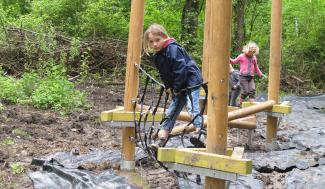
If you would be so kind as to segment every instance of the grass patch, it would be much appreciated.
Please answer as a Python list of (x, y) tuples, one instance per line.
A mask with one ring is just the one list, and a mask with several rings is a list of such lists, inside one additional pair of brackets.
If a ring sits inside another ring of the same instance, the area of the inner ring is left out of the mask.
[(12, 133), (17, 136), (24, 137), (29, 137), (30, 136), (27, 132), (20, 128), (16, 128), (14, 129), (13, 129)]
[(11, 145), (15, 144), (14, 140), (12, 138), (8, 137), (6, 138), (2, 141), (3, 146), (4, 145)]
[(10, 169), (13, 174), (20, 174), (25, 172), (25, 168), (21, 163), (17, 162), (18, 163), (14, 163), (10, 165)]

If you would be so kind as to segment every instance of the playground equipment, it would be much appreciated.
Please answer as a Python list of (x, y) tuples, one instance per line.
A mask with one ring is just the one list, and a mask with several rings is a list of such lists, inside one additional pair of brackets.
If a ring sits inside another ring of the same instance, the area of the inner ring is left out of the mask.
[[(278, 104), (280, 77), (281, 45), (281, 0), (272, 0), (272, 7), (271, 32), (270, 55), (268, 101), (262, 103), (244, 104), (245, 108), (228, 112), (228, 70), (231, 25), (231, 1), (220, 1), (206, 0), (206, 6), (203, 59), (203, 78), (209, 82), (208, 105), (207, 115), (205, 118), (205, 125), (207, 125), (207, 149), (181, 149), (159, 148), (157, 160), (164, 163), (167, 166), (175, 170), (198, 173), (206, 176), (205, 188), (219, 188), (221, 189), (226, 187), (225, 180), (232, 181), (236, 180), (238, 174), (250, 174), (252, 170), (252, 164), (251, 160), (242, 159), (243, 153), (243, 148), (236, 148), (232, 151), (227, 149), (227, 136), (228, 122), (230, 127), (254, 129), (256, 125), (252, 125), (250, 121), (237, 121), (247, 116), (262, 111), (270, 112), (267, 116), (267, 149), (273, 150), (276, 139), (276, 131), (278, 124), (278, 120), (277, 113), (283, 114), (291, 112), (291, 107), (286, 104)], [(140, 65), (142, 30), (143, 32), (144, 0), (132, 1), (131, 9), (130, 26), (127, 59), (127, 64), (125, 86), (124, 107), (118, 107), (113, 110), (101, 112), (101, 121), (112, 121), (122, 127), (122, 158), (121, 169), (126, 170), (134, 170), (135, 134), (134, 118), (138, 119), (143, 116), (134, 102), (138, 93), (138, 86), (139, 80), (138, 73), (138, 69), (135, 65)], [(155, 116), (147, 115), (146, 120), (151, 121), (156, 125), (163, 117), (163, 111), (156, 110)], [(179, 118), (183, 120), (190, 120), (189, 116), (182, 112)], [(177, 134), (177, 128), (173, 129), (172, 134)], [(187, 131), (191, 131), (191, 127), (187, 127)], [(180, 129), (184, 133), (184, 127)]]

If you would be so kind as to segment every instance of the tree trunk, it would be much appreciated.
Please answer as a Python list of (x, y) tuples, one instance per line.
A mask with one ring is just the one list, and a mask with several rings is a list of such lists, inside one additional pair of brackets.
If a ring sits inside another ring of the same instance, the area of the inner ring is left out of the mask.
[(247, 0), (237, 0), (234, 7), (234, 21), (235, 25), (234, 30), (234, 45), (233, 50), (239, 52), (241, 51), (243, 44), (243, 43), (245, 40), (245, 28), (244, 24), (245, 10), (247, 2)]
[(194, 48), (195, 43), (195, 39), (197, 38), (198, 18), (198, 16), (200, 12), (200, 0), (186, 0), (183, 10), (181, 24), (181, 39), (186, 49), (191, 52)]

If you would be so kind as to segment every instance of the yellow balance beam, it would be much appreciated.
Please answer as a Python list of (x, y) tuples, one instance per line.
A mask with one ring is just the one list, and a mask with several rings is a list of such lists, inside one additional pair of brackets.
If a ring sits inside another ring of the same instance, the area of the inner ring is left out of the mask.
[[(271, 112), (287, 114), (292, 112), (292, 108), (289, 104), (288, 101), (286, 101), (280, 104), (273, 105), (272, 109), (271, 109), (266, 112)], [(243, 108), (251, 106), (258, 104), (260, 103), (258, 102), (243, 102), (242, 105)]]
[(113, 117), (113, 113), (116, 112), (125, 110), (124, 109), (124, 107), (116, 107), (115, 109), (101, 112), (101, 121), (105, 122), (106, 121), (112, 121)]
[[(203, 152), (207, 152), (207, 149), (205, 148), (189, 148), (190, 151)], [(231, 148), (227, 148), (226, 152), (226, 156), (232, 156), (233, 154), (233, 149)]]
[[(116, 110), (104, 111), (101, 114), (101, 121), (105, 122), (106, 121), (126, 122), (130, 122), (134, 121), (134, 112), (130, 111), (117, 110), (115, 109)], [(148, 114), (147, 119), (148, 122), (152, 121), (159, 122), (163, 119), (163, 113), (158, 111), (154, 117), (151, 113)], [(140, 119), (140, 112), (135, 112), (136, 121)], [(145, 112), (143, 112), (142, 118), (142, 122), (146, 116)]]
[(243, 159), (231, 157), (230, 156), (214, 154), (195, 150), (187, 149), (163, 148), (158, 148), (158, 160), (162, 162), (170, 162), (182, 164), (192, 166), (205, 168), (222, 171), (233, 173), (242, 174), (250, 174), (252, 171), (252, 161), (247, 159)]

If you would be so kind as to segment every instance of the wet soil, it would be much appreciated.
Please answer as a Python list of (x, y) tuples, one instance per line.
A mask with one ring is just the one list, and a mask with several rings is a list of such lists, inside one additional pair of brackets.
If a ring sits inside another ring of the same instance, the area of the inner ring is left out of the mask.
[[(33, 188), (33, 183), (26, 173), (29, 171), (35, 171), (41, 168), (31, 165), (32, 159), (36, 157), (43, 157), (56, 152), (68, 152), (82, 154), (87, 154), (91, 149), (110, 150), (121, 150), (121, 135), (119, 129), (111, 128), (103, 125), (100, 121), (99, 116), (102, 111), (113, 109), (117, 106), (123, 105), (123, 97), (124, 89), (122, 85), (109, 86), (105, 86), (90, 82), (79, 87), (83, 91), (88, 92), (91, 105), (90, 109), (68, 115), (60, 115), (59, 113), (48, 110), (39, 110), (26, 106), (8, 104), (2, 101), (3, 109), (0, 118), (0, 188)], [(175, 174), (168, 172), (152, 161), (136, 166), (137, 173), (150, 185), (150, 188), (179, 188), (177, 178)], [(270, 174), (263, 173), (256, 176), (257, 179), (261, 180), (266, 188), (282, 188), (284, 185), (286, 173), (280, 173), (274, 172)], [(233, 147), (236, 146), (245, 146), (247, 139), (247, 131), (241, 130), (241, 142), (237, 143), (237, 129), (230, 129), (228, 135), (228, 145)], [(256, 151), (263, 150), (265, 142), (265, 137), (255, 131), (250, 151)], [(110, 168), (112, 166), (101, 166), (89, 164), (90, 165), (84, 165), (83, 169), (94, 170), (102, 170)], [(12, 167), (17, 163), (21, 164), (23, 169), (19, 170)], [(258, 118), (261, 125), (266, 123), (265, 118)], [(277, 138), (281, 141), (286, 141), (286, 138)], [(284, 125), (290, 129), (291, 125)]]
[(31, 165), (32, 158), (45, 156), (57, 152), (76, 151), (81, 154), (85, 154), (92, 149), (118, 149), (121, 147), (120, 142), (120, 135), (117, 130), (101, 125), (99, 118), (100, 112), (106, 110), (115, 108), (116, 105), (122, 105), (122, 88), (118, 86), (102, 88), (90, 83), (80, 87), (89, 94), (89, 100), (92, 105), (90, 109), (82, 112), (77, 112), (67, 116), (48, 110), (38, 110), (31, 107), (25, 106), (7, 104), (3, 103), (4, 110), (1, 112), (0, 121), (0, 188), (33, 188), (33, 183), (26, 174), (15, 174), (12, 165), (18, 162), (24, 167), (24, 173), (28, 171), (38, 169), (38, 168)]
[[(121, 137), (120, 130), (102, 125), (99, 116), (102, 111), (113, 109), (117, 106), (123, 105), (123, 98), (124, 86), (121, 85), (107, 86), (91, 82), (78, 87), (81, 90), (88, 93), (91, 108), (80, 112), (75, 112), (70, 115), (64, 115), (48, 110), (40, 110), (27, 106), (8, 104), (2, 101), (3, 109), (0, 118), (0, 188), (20, 188), (34, 188), (32, 181), (28, 176), (26, 172), (39, 170), (41, 168), (31, 165), (32, 158), (45, 157), (56, 152), (68, 152), (82, 154), (87, 154), (91, 149), (108, 150), (121, 150)], [(138, 172), (150, 186), (150, 188), (178, 188), (177, 179), (172, 173), (166, 171), (153, 163), (149, 162), (136, 168)], [(103, 165), (85, 164), (80, 168), (85, 169), (99, 171), (112, 167)], [(22, 166), (23, 170), (17, 172), (12, 166), (18, 163)], [(119, 169), (119, 167), (113, 167), (115, 169)]]

